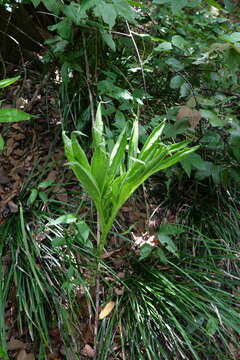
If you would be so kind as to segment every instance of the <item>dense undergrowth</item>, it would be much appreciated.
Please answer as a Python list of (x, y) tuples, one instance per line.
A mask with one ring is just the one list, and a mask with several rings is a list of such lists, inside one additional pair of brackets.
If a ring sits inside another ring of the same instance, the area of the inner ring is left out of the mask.
[[(0, 211), (0, 358), (21, 360), (44, 359), (144, 359), (231, 360), (239, 358), (239, 228), (240, 224), (239, 191), (239, 79), (240, 41), (238, 5), (235, 1), (187, 1), (181, 0), (127, 1), (123, 0), (70, 2), (66, 1), (32, 0), (23, 3), (2, 1), (2, 11), (9, 11), (9, 28), (1, 30), (4, 40), (14, 38), (14, 22), (21, 7), (37, 20), (39, 25), (31, 34), (32, 40), (40, 26), (48, 35), (44, 45), (49, 48), (38, 54), (37, 65), (45, 80), (32, 98), (38, 102), (48, 81), (58, 92), (58, 97), (44, 93), (50, 99), (43, 109), (55, 116), (57, 103), (59, 120), (53, 120), (43, 127), (42, 143), (46, 134), (54, 140), (48, 150), (40, 148), (38, 161), (25, 178), (20, 190), (13, 198), (17, 207), (6, 218)], [(27, 63), (22, 63), (25, 51), (21, 51), (21, 65), (10, 66), (2, 51), (1, 70), (5, 78), (22, 74), (24, 79), (20, 84), (23, 96), (30, 73)], [(1, 158), (10, 156), (8, 137), (12, 130), (4, 121)], [(3, 196), (1, 206), (12, 208)], [(2, 92), (2, 98), (9, 102), (9, 94)], [(78, 184), (69, 169), (70, 166), (79, 180)], [(17, 54), (23, 45), (18, 38)], [(56, 200), (55, 193), (62, 194)], [(65, 135), (62, 142), (61, 129)]]

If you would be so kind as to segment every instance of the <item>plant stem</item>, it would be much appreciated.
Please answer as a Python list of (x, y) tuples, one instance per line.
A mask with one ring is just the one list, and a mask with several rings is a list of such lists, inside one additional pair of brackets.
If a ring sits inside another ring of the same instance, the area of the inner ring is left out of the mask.
[[(96, 273), (95, 278), (95, 314), (94, 333), (94, 360), (97, 360), (98, 346), (98, 330), (99, 318), (98, 320), (99, 312), (99, 302), (100, 282), (99, 274), (100, 268), (100, 256), (98, 253), (97, 255)], [(101, 242), (101, 229), (99, 215), (97, 217), (97, 247), (98, 249)]]
[(99, 312), (99, 300), (100, 284), (99, 273), (100, 263), (98, 258), (97, 263), (96, 271), (95, 286), (95, 314), (94, 333), (94, 360), (97, 360), (98, 346), (98, 332), (99, 318), (98, 320)]

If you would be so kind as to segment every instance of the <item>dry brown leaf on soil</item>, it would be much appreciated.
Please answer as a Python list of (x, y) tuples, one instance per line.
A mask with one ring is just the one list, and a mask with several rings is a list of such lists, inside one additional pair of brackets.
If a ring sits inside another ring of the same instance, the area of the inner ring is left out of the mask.
[(115, 306), (115, 302), (114, 301), (110, 301), (110, 303), (109, 301), (101, 311), (99, 315), (99, 320), (102, 320), (110, 314)]
[(62, 202), (68, 202), (68, 195), (66, 191), (63, 187), (59, 186), (55, 186), (57, 187), (54, 187), (53, 192), (55, 195), (56, 199)]
[(89, 357), (89, 358), (93, 358), (95, 356), (95, 352), (93, 348), (88, 344), (86, 344), (83, 349), (82, 352), (83, 355)]
[(19, 350), (24, 349), (26, 348), (26, 344), (21, 341), (17, 339), (12, 339), (7, 343), (7, 347), (9, 351)]
[(33, 354), (31, 353), (27, 353), (23, 348), (18, 354), (16, 359), (19, 360), (35, 360), (35, 358)]
[(0, 184), (4, 185), (10, 182), (10, 180), (7, 175), (3, 168), (0, 168)]
[(8, 207), (9, 207), (11, 213), (17, 213), (18, 211), (18, 207), (11, 199), (8, 203)]
[(115, 294), (120, 296), (124, 294), (125, 289), (123, 288), (119, 288), (115, 287), (114, 290), (114, 292), (117, 293)]

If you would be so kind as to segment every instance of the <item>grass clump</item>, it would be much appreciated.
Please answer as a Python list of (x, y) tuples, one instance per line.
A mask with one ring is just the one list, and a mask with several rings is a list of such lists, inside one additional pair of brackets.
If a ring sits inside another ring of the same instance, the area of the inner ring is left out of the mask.
[[(131, 275), (124, 280), (126, 290), (123, 296), (119, 297), (116, 308), (111, 320), (107, 320), (101, 324), (100, 338), (98, 342), (103, 343), (103, 338), (112, 339), (112, 347), (119, 348), (123, 359), (178, 359), (192, 359), (196, 360), (205, 359), (233, 359), (239, 349), (239, 344), (238, 340), (240, 331), (239, 320), (239, 302), (235, 292), (237, 284), (237, 274), (229, 273), (221, 269), (220, 264), (227, 259), (232, 262), (237, 261), (237, 253), (218, 241), (204, 236), (196, 230), (188, 229), (178, 248), (181, 254), (179, 258), (170, 258), (164, 266), (147, 262), (140, 262), (134, 261)], [(110, 345), (106, 354), (106, 345), (102, 347), (99, 359), (118, 358), (113, 356)], [(191, 238), (192, 244), (195, 248), (195, 253), (187, 252), (184, 242)]]

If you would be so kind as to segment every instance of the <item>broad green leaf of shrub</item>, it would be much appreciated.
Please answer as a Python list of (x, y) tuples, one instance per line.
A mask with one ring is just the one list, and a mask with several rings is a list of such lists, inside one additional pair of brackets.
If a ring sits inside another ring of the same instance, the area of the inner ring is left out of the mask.
[(170, 51), (172, 48), (172, 44), (169, 42), (164, 42), (158, 45), (158, 46), (154, 48), (154, 51), (159, 52), (163, 52)]
[(210, 110), (200, 109), (201, 116), (209, 121), (211, 125), (215, 127), (219, 126), (221, 127), (225, 125), (226, 123), (226, 121), (222, 119), (214, 112)]
[(158, 238), (161, 244), (166, 247), (167, 250), (171, 253), (175, 255), (177, 255), (177, 248), (172, 239), (167, 234), (163, 232), (159, 232), (158, 234)]
[(22, 111), (12, 108), (1, 108), (0, 111), (0, 123), (7, 123), (18, 122), (23, 121), (30, 120), (33, 116)]
[(123, 0), (113, 0), (113, 5), (116, 11), (117, 15), (130, 22), (135, 22), (136, 13), (133, 8), (129, 5), (127, 1)]
[(174, 36), (173, 36), (171, 41), (173, 45), (181, 49), (182, 50), (186, 49), (189, 45), (187, 41), (181, 36), (180, 35), (176, 35)]
[(170, 87), (173, 89), (179, 89), (185, 81), (182, 76), (176, 75), (171, 79), (170, 83)]
[(206, 145), (209, 149), (219, 149), (223, 148), (224, 144), (222, 139), (220, 135), (221, 134), (216, 133), (216, 132), (211, 130), (207, 130), (203, 137), (202, 136), (201, 143), (202, 143)]
[(141, 261), (149, 257), (154, 249), (154, 247), (149, 244), (145, 243), (147, 244), (143, 244), (140, 248), (140, 254), (139, 261)]
[(166, 64), (170, 66), (174, 71), (180, 71), (184, 69), (184, 64), (183, 64), (177, 59), (173, 57), (166, 59)]
[(240, 42), (240, 32), (232, 32), (234, 33), (224, 35), (223, 37), (222, 35), (222, 39), (229, 42), (234, 43)]
[(181, 161), (181, 165), (186, 173), (187, 173), (188, 177), (190, 177), (192, 169), (195, 168), (199, 170), (205, 170), (205, 162), (201, 157), (199, 154), (193, 153), (186, 158)]
[(103, 21), (107, 24), (108, 24), (110, 28), (111, 30), (114, 26), (116, 21), (117, 13), (113, 4), (107, 3), (103, 1), (100, 1), (94, 9), (94, 12), (97, 17), (102, 17)]
[(102, 31), (104, 30), (100, 31), (100, 33), (102, 37), (103, 40), (109, 48), (115, 52), (116, 50), (116, 45), (111, 34), (106, 31)]
[(66, 17), (58, 23), (52, 26), (49, 26), (48, 29), (52, 31), (56, 30), (59, 35), (65, 40), (70, 40), (72, 36), (73, 31), (72, 24), (71, 20)]
[(199, 180), (200, 181), (205, 179), (206, 178), (211, 176), (212, 174), (212, 172), (214, 164), (212, 162), (206, 161), (205, 162), (205, 169), (201, 170), (197, 170), (195, 174), (195, 179)]
[(98, 4), (98, 0), (82, 0), (80, 4), (73, 1), (68, 5), (65, 5), (63, 9), (63, 13), (72, 21), (77, 25), (80, 25), (82, 21), (82, 20), (87, 18), (87, 14), (86, 12), (91, 8)]
[(58, 15), (62, 9), (63, 5), (61, 1), (59, 0), (42, 0), (43, 3), (47, 9), (51, 12), (56, 15)]

